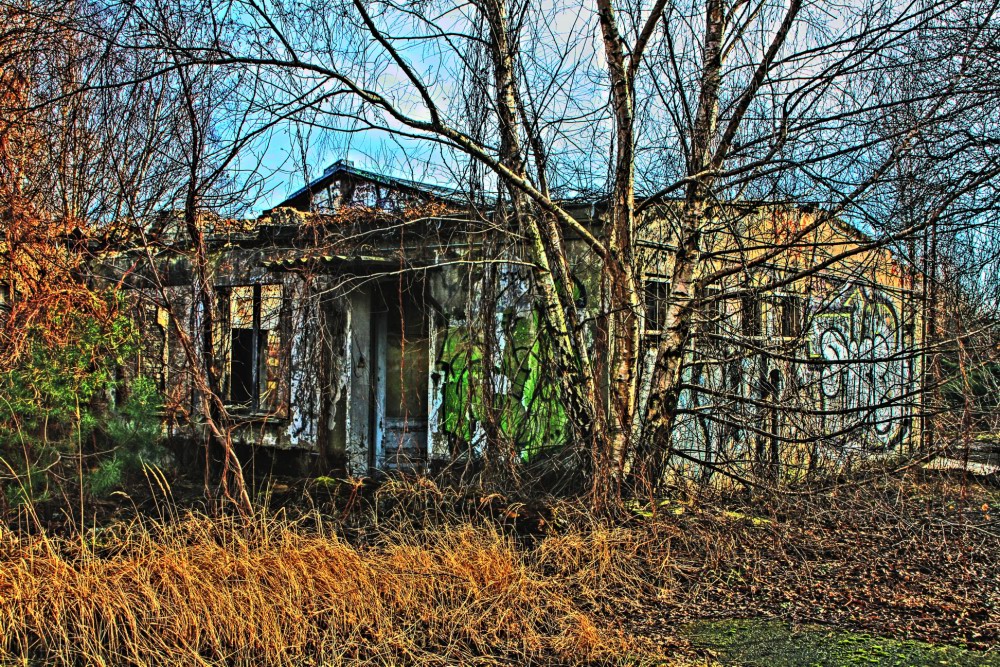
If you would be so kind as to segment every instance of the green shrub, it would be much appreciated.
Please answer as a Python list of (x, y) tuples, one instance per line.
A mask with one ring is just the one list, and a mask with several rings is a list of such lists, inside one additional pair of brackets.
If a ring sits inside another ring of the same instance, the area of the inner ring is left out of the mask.
[(0, 476), (5, 480), (4, 489), (8, 507), (48, 496), (55, 472), (64, 478), (76, 478), (60, 470), (88, 451), (113, 452), (109, 457), (97, 462), (84, 484), (93, 493), (103, 494), (120, 484), (124, 472), (156, 458), (159, 424), (155, 416), (159, 401), (153, 382), (143, 377), (135, 381), (127, 399), (116, 408), (113, 399), (122, 367), (139, 350), (139, 331), (122, 297), (109, 292), (93, 308), (67, 312), (55, 311), (45, 323), (26, 328), (22, 352), (0, 374)]
[(125, 465), (125, 460), (117, 455), (113, 457), (100, 462), (96, 468), (88, 474), (87, 479), (88, 490), (95, 496), (105, 497), (121, 486)]
[(100, 462), (89, 475), (88, 486), (94, 495), (103, 496), (120, 487), (128, 475), (142, 470), (143, 466), (149, 465), (163, 468), (168, 464), (169, 458), (167, 451), (161, 444), (161, 421), (158, 414), (162, 404), (162, 399), (152, 379), (141, 375), (130, 383), (128, 396), (120, 405), (109, 411), (103, 429), (104, 439), (114, 452), (113, 457)]

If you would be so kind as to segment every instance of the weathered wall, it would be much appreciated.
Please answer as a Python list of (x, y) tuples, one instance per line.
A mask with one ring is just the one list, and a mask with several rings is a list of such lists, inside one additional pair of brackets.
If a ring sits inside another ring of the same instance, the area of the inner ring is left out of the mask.
[(347, 423), (347, 470), (350, 474), (361, 475), (367, 474), (369, 465), (369, 448), (372, 442), (370, 405), (371, 399), (371, 290), (362, 288), (352, 291), (349, 297), (351, 317), (349, 337), (350, 359), (346, 415)]
[[(488, 405), (495, 407), (500, 435), (525, 460), (564, 443), (569, 433), (548, 356), (548, 338), (535, 312), (527, 268), (517, 263), (479, 265), (474, 242), (405, 245), (405, 254), (431, 261), (431, 268), (389, 271), (376, 280), (362, 274), (346, 277), (330, 267), (316, 271), (275, 265), (267, 260), (296, 254), (297, 250), (259, 241), (256, 245), (222, 244), (213, 249), (211, 269), (213, 284), (220, 289), (252, 284), (281, 285), (280, 354), (274, 352), (274, 387), (281, 396), (259, 414), (239, 414), (238, 441), (307, 453), (321, 470), (342, 469), (353, 475), (368, 475), (373, 458), (373, 347), (378, 338), (372, 328), (376, 285), (391, 286), (393, 279), (427, 313), (427, 458), (442, 461), (481, 452)], [(887, 252), (867, 251), (825, 269), (822, 274), (787, 285), (780, 293), (802, 296), (809, 316), (803, 334), (795, 341), (780, 337), (778, 308), (765, 298), (762, 307), (764, 330), (753, 340), (743, 337), (739, 300), (722, 300), (722, 308), (701, 313), (685, 379), (693, 388), (683, 395), (676, 446), (700, 458), (747, 457), (775, 430), (791, 444), (782, 449), (797, 457), (796, 439), (842, 451), (845, 432), (863, 425), (863, 436), (851, 442), (870, 447), (896, 447), (912, 436), (912, 403), (906, 400), (920, 374), (918, 360), (911, 355), (920, 326), (907, 281)], [(133, 286), (145, 301), (147, 343), (140, 366), (158, 378), (168, 401), (168, 423), (174, 433), (192, 432), (187, 423), (199, 421), (188, 356), (172, 332), (175, 319), (190, 337), (198, 325), (190, 265), (176, 255), (165, 255), (157, 269), (165, 284), (162, 294), (138, 271)], [(720, 221), (720, 233), (706, 242), (717, 258), (703, 267), (703, 272), (759, 257), (803, 223), (784, 212), (742, 220), (744, 239), (733, 240), (734, 222)], [(798, 271), (857, 244), (848, 233), (833, 227), (815, 231), (797, 246), (764, 263), (752, 275), (732, 275), (713, 287), (735, 293)], [(575, 278), (574, 295), (586, 319), (601, 312), (600, 264), (581, 241), (569, 239), (567, 252)], [(658, 280), (671, 275), (672, 259), (669, 216), (643, 222), (645, 274)], [(400, 251), (382, 240), (367, 250), (376, 255)], [(770, 404), (792, 407), (776, 421)], [(216, 340), (225, 341), (228, 332), (219, 330)], [(652, 348), (655, 333), (645, 339)]]

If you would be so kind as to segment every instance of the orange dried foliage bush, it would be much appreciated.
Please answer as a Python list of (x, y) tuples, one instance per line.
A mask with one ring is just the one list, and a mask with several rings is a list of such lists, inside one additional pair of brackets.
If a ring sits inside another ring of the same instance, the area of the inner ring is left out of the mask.
[(81, 278), (81, 268), (85, 259), (84, 244), (91, 231), (87, 223), (65, 210), (56, 210), (45, 198), (47, 190), (38, 184), (48, 182), (41, 171), (50, 167), (44, 157), (43, 125), (29, 109), (34, 102), (30, 46), (16, 40), (19, 30), (29, 30), (32, 22), (31, 13), (4, 7), (0, 12), (0, 18), (9, 28), (10, 39), (0, 42), (0, 58), (5, 64), (0, 70), (0, 280), (10, 301), (5, 318), (0, 324), (0, 366), (10, 367), (24, 351), (25, 333), (32, 329), (43, 331), (55, 345), (63, 331), (53, 324), (55, 317), (73, 313), (94, 317), (100, 321), (109, 321), (115, 314), (108, 311), (108, 301), (94, 292)]

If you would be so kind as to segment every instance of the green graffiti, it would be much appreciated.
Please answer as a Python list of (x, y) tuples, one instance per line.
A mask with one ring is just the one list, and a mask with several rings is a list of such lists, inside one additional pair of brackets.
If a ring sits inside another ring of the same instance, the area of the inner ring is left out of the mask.
[[(504, 315), (501, 329), (502, 343), (494, 361), (494, 410), (498, 416), (500, 433), (515, 445), (524, 461), (529, 461), (548, 450), (563, 446), (567, 435), (567, 417), (561, 402), (557, 380), (553, 373), (548, 351), (548, 337), (542, 332), (537, 314), (529, 316)], [(471, 444), (477, 428), (487, 417), (486, 397), (484, 393), (484, 361), (482, 333), (467, 326), (457, 326), (447, 330), (438, 363), (444, 379), (440, 423), (440, 427), (455, 452)]]
[(447, 332), (439, 359), (439, 366), (443, 372), (442, 403), (440, 414), (440, 426), (454, 448), (458, 444), (471, 442), (476, 421), (482, 418), (482, 395), (480, 383), (472, 381), (474, 377), (481, 376), (482, 353), (480, 345), (475, 344), (470, 338), (467, 330), (463, 328), (452, 328)]

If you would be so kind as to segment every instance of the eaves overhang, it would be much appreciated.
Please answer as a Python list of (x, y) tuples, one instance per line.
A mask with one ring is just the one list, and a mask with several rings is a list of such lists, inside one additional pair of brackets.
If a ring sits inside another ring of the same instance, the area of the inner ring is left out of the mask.
[(293, 271), (309, 269), (321, 273), (340, 273), (369, 274), (404, 270), (434, 268), (434, 262), (429, 260), (410, 261), (388, 256), (364, 255), (343, 255), (325, 254), (323, 255), (306, 255), (277, 258), (264, 261), (263, 266), (273, 271)]

